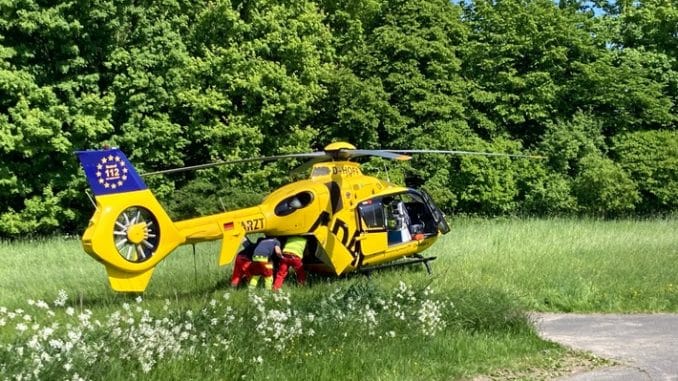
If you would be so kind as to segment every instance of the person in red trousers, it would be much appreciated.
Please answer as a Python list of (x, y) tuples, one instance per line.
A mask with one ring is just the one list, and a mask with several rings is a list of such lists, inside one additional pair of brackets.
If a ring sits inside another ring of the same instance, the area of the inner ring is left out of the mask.
[(256, 245), (247, 239), (249, 238), (244, 238), (242, 242), (242, 250), (238, 252), (237, 256), (236, 256), (233, 268), (233, 273), (231, 279), (231, 287), (237, 287), (244, 283), (247, 278), (248, 270), (252, 262), (252, 256)]
[(265, 288), (271, 290), (273, 281), (273, 256), (281, 256), (281, 245), (279, 240), (275, 238), (267, 238), (259, 241), (253, 252), (252, 258), (252, 262), (249, 267), (247, 274), (250, 279), (248, 285), (250, 289), (254, 289), (257, 287), (259, 279), (263, 276)]
[(296, 275), (297, 283), (301, 285), (305, 284), (306, 280), (306, 275), (302, 261), (306, 244), (306, 238), (301, 236), (294, 236), (287, 239), (284, 247), (273, 286), (273, 290), (277, 290), (281, 288), (284, 281), (288, 274), (289, 267), (293, 268)]

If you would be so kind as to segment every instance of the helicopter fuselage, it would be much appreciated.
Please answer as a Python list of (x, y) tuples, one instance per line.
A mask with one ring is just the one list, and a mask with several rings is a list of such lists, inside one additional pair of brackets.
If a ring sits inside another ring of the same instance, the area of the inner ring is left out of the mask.
[[(229, 234), (235, 237), (228, 240), (238, 242), (244, 235), (259, 233), (269, 236), (284, 237), (300, 235), (316, 238), (308, 250), (306, 261), (313, 270), (340, 274), (366, 266), (376, 265), (419, 253), (431, 246), (440, 234), (448, 232), (445, 227), (440, 228), (433, 213), (438, 209), (417, 190), (398, 186), (374, 177), (364, 175), (358, 164), (351, 162), (329, 162), (314, 165), (310, 179), (298, 181), (281, 187), (267, 196), (259, 206), (176, 222), (175, 225), (187, 243), (226, 238)], [(226, 246), (222, 251), (220, 263), (224, 264), (230, 262), (234, 253), (233, 247)], [(398, 213), (405, 213), (410, 222), (398, 224)], [(397, 202), (403, 203), (403, 210), (397, 211)]]

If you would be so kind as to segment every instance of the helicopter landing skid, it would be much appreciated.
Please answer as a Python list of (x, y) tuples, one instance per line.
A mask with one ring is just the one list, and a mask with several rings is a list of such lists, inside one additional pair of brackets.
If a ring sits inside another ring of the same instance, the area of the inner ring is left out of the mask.
[(392, 267), (401, 266), (419, 263), (423, 263), (426, 269), (428, 274), (431, 275), (432, 271), (429, 262), (434, 260), (438, 257), (425, 257), (419, 254), (415, 254), (402, 260), (393, 263), (389, 263), (381, 265), (378, 265), (361, 268), (358, 271), (365, 274), (369, 276), (371, 272), (375, 270), (379, 270)]

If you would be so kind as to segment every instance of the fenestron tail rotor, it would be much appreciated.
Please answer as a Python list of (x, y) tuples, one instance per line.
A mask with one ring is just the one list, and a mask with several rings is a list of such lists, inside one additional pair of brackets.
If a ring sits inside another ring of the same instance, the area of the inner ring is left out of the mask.
[(115, 246), (119, 254), (126, 260), (130, 262), (139, 263), (149, 260), (156, 252), (160, 238), (159, 224), (155, 217), (148, 209), (138, 206), (131, 206), (122, 211), (116, 220), (114, 226), (113, 235)]

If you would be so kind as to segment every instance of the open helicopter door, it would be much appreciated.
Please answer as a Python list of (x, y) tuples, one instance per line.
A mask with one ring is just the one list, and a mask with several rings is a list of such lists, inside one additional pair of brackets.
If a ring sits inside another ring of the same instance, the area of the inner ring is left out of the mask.
[(381, 198), (377, 198), (361, 202), (358, 206), (359, 217), (361, 228), (360, 247), (363, 255), (367, 256), (385, 251), (388, 246), (388, 232), (386, 222), (386, 216), (383, 204)]
[(448, 224), (442, 211), (437, 207), (428, 193), (422, 190), (415, 193), (419, 194), (422, 197), (425, 204), (430, 208), (433, 218), (436, 223), (438, 230), (443, 234), (447, 234), (450, 230), (449, 224)]

